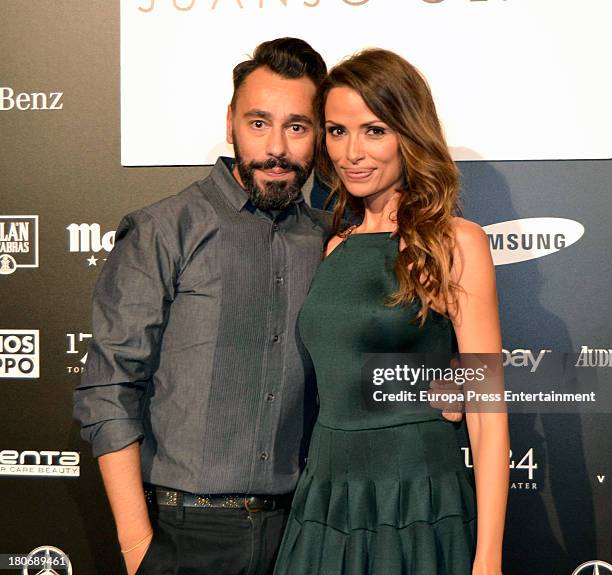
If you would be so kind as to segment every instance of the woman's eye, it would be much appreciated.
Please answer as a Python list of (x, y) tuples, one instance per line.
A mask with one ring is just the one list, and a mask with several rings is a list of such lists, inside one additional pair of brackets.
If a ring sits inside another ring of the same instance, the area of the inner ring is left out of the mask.
[(380, 127), (374, 126), (370, 126), (367, 130), (368, 135), (380, 136), (384, 135), (386, 133), (385, 129)]
[(328, 133), (333, 136), (341, 136), (343, 133), (343, 129), (339, 127), (335, 126), (333, 126), (328, 128)]

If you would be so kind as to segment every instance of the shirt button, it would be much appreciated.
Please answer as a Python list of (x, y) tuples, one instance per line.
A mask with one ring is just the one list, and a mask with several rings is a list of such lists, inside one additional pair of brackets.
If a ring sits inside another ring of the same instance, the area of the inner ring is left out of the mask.
[(269, 393), (268, 395), (267, 393), (266, 400), (270, 402), (271, 402), (275, 400), (275, 395), (273, 393)]
[(266, 452), (261, 452), (260, 455), (260, 459), (263, 461), (265, 461), (269, 459), (269, 454)]
[(284, 282), (284, 278), (279, 276), (275, 278), (275, 280), (278, 285), (282, 285)]
[(278, 231), (279, 229), (279, 228), (278, 224), (273, 224), (272, 227), (273, 231)]
[(278, 335), (274, 335), (273, 338), (273, 342), (277, 343), (278, 341), (279, 343), (280, 337), (279, 335)]

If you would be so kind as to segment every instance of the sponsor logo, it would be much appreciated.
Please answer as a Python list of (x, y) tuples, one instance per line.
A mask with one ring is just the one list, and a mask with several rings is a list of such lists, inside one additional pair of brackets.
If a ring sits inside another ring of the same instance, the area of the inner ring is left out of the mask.
[(70, 374), (79, 374), (83, 372), (87, 357), (87, 349), (88, 341), (93, 335), (89, 333), (67, 333), (66, 336), (68, 345), (66, 354), (72, 356), (76, 355), (78, 357), (70, 359), (78, 359), (78, 363), (75, 365), (67, 365), (67, 372)]
[(75, 223), (71, 223), (67, 228), (69, 236), (69, 251), (90, 254), (86, 260), (88, 267), (97, 266), (98, 260), (106, 261), (106, 257), (95, 257), (102, 251), (104, 256), (114, 248), (115, 231), (110, 231), (102, 233), (100, 225), (96, 223), (91, 224), (83, 223), (79, 224)]
[(7, 111), (15, 109), (20, 111), (37, 110), (45, 111), (52, 110), (63, 110), (63, 92), (27, 92), (17, 93), (10, 87), (4, 86), (0, 88), (0, 111)]
[[(156, 9), (156, 4), (170, 4), (177, 11), (184, 12), (188, 12), (198, 5), (199, 0), (173, 0), (164, 2), (160, 2), (155, 0), (142, 0), (141, 4), (137, 7), (140, 12), (149, 13)], [(248, 5), (249, 0), (226, 0), (224, 3), (219, 0), (207, 0), (207, 8), (211, 10), (216, 10), (220, 4), (233, 5), (237, 8), (242, 10), (248, 7), (244, 5), (245, 1)], [(257, 7), (261, 9), (272, 5), (288, 7), (291, 0), (276, 0), (273, 2), (270, 0), (256, 0), (256, 3), (251, 1), (251, 7)], [(314, 8), (320, 6), (321, 0), (292, 0), (292, 4), (310, 8)], [(366, 5), (370, 0), (337, 0), (337, 2), (350, 7), (356, 7)], [(421, 0), (426, 3), (438, 3), (444, 0)], [(201, 6), (203, 2), (199, 2)]]
[(575, 364), (576, 367), (612, 367), (612, 349), (606, 349), (590, 348), (586, 345), (581, 347), (580, 353)]
[(612, 575), (612, 565), (604, 561), (597, 560), (593, 560), (584, 563), (580, 565), (573, 571), (572, 575)]
[[(171, 7), (175, 10), (181, 12), (188, 12), (199, 6), (203, 6), (209, 10), (215, 10), (223, 6), (230, 6), (242, 10), (249, 8), (253, 8), (264, 9), (262, 8), (295, 7), (316, 8), (322, 5), (322, 0), (208, 0), (204, 2), (201, 0), (141, 0), (141, 2), (137, 7), (138, 11), (145, 13), (153, 12), (157, 5), (161, 10), (165, 7)], [(349, 7), (358, 7), (367, 5), (371, 0), (336, 0), (337, 3)], [(420, 0), (420, 2), (428, 4), (438, 4), (444, 2), (444, 0)], [(473, 2), (476, 0), (469, 0)]]
[(40, 354), (39, 341), (39, 330), (12, 330), (0, 329), (0, 378), (19, 379), (35, 379), (39, 377), (39, 358)]
[(531, 373), (536, 371), (545, 354), (551, 353), (551, 349), (543, 349), (536, 352), (528, 349), (517, 349), (509, 351), (510, 350), (502, 349), (502, 363), (503, 367), (513, 366), (514, 367), (528, 367)]
[(493, 259), (495, 265), (503, 265), (525, 261), (546, 256), (559, 251), (577, 242), (584, 233), (584, 226), (578, 222), (564, 218), (543, 217), (541, 218), (528, 218), (502, 222), (483, 226), (484, 230), (487, 234)]
[[(534, 470), (538, 470), (538, 465), (534, 459), (534, 448), (530, 448), (520, 457), (514, 457), (511, 449), (509, 453), (509, 469), (514, 470), (511, 474), (510, 489), (515, 490), (538, 490), (537, 482), (534, 481)], [(471, 452), (469, 447), (462, 447), (464, 454), (464, 463), (467, 468), (473, 468), (473, 464), (471, 456)], [(527, 476), (521, 475), (526, 472)], [(522, 474), (517, 477), (518, 473)]]
[(38, 268), (38, 216), (34, 215), (26, 216), (0, 216), (0, 276), (13, 274), (18, 268)]
[(80, 456), (78, 452), (45, 450), (41, 451), (29, 450), (19, 451), (6, 449), (0, 451), (0, 475), (14, 475), (56, 477), (80, 477)]
[[(315, 8), (321, 6), (321, 0), (251, 0), (250, 5), (248, 0), (226, 0), (223, 2), (220, 0), (207, 0), (205, 7), (209, 10), (215, 10), (224, 5), (230, 5), (238, 9), (243, 10), (249, 8), (259, 8), (257, 9), (283, 7), (287, 8), (295, 6), (309, 8)], [(206, 3), (196, 0), (167, 0), (163, 1), (157, 0), (141, 0), (141, 2), (137, 7), (138, 11), (145, 13), (153, 12), (157, 6), (167, 5), (180, 12), (188, 12)], [(368, 4), (370, 0), (336, 0), (336, 3), (350, 7), (359, 7)], [(444, 2), (444, 0), (419, 0), (423, 3), (432, 4), (438, 4)]]
[(30, 552), (24, 559), (22, 571), (22, 575), (63, 575), (72, 575), (72, 567), (68, 557), (61, 549), (51, 546), (41, 546)]

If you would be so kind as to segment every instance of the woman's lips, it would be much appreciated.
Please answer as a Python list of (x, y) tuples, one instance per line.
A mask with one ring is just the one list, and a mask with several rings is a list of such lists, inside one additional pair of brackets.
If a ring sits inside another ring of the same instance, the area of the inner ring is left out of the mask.
[(373, 173), (375, 169), (343, 169), (343, 173), (344, 173), (347, 180), (357, 182), (363, 181), (368, 179)]

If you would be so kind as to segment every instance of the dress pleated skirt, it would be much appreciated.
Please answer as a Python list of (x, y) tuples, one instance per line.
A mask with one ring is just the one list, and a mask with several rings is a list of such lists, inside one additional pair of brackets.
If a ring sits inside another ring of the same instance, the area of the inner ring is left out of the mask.
[(453, 425), (442, 418), (392, 427), (349, 431), (333, 429), (317, 423), (313, 432), (306, 468), (299, 481), (287, 526), (273, 575), (470, 575), (476, 541), (476, 512), (473, 476), (465, 467)]

